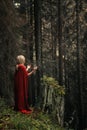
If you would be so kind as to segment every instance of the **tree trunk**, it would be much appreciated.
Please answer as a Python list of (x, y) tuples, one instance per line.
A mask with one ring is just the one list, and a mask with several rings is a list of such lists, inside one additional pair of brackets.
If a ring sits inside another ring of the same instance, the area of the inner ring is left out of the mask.
[(52, 18), (54, 18), (54, 14), (53, 5), (52, 1), (50, 1), (51, 15), (51, 37), (52, 51), (52, 74), (51, 74), (55, 79), (59, 78), (57, 76), (57, 64), (56, 55), (56, 51), (57, 49), (56, 50), (57, 46), (57, 37), (56, 39), (57, 35), (57, 29), (54, 23), (54, 19)]
[(63, 62), (62, 49), (62, 18), (61, 14), (62, 16), (61, 11), (61, 0), (58, 0), (58, 36), (59, 50), (59, 84), (62, 85), (63, 85)]
[(82, 102), (82, 90), (81, 86), (82, 88), (81, 83), (81, 72), (80, 57), (80, 39), (79, 41), (80, 37), (80, 33), (79, 22), (79, 18), (80, 4), (80, 0), (76, 1), (76, 24), (77, 38), (77, 81), (78, 95), (78, 100), (77, 98), (78, 102), (76, 108), (77, 106), (76, 110), (77, 108), (77, 130), (83, 130), (83, 125), (84, 119), (83, 121), (83, 116), (82, 107), (83, 109)]
[(42, 76), (42, 69), (41, 71), (42, 67), (42, 40), (41, 25), (41, 0), (37, 0), (39, 1), (35, 0), (34, 3), (34, 11), (35, 25), (35, 44), (36, 58), (36, 63), (38, 66), (37, 75), (36, 79), (37, 83), (36, 81), (37, 85), (37, 100), (38, 100), (42, 99), (40, 97), (41, 94), (40, 87), (41, 89), (40, 84), (40, 79)]

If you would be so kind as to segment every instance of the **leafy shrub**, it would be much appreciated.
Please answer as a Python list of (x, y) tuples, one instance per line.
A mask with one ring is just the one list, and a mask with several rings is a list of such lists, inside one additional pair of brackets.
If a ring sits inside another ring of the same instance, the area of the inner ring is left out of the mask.
[(63, 128), (59, 127), (57, 123), (54, 121), (53, 120), (51, 116), (43, 113), (43, 112), (40, 111), (34, 112), (30, 115), (20, 114), (22, 113), (16, 112), (12, 109), (14, 108), (8, 108), (10, 107), (6, 105), (4, 101), (5, 100), (0, 98), (0, 130), (64, 130)]
[(45, 75), (44, 75), (42, 79), (42, 85), (45, 86), (53, 87), (56, 93), (57, 94), (61, 95), (65, 95), (65, 88), (64, 87), (59, 85), (58, 81), (56, 81), (53, 77), (49, 77)]

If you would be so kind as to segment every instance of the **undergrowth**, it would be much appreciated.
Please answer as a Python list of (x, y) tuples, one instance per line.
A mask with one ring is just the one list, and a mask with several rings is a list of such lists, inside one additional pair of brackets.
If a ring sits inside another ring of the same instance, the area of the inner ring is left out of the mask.
[(4, 100), (0, 98), (0, 130), (64, 130), (64, 129), (58, 126), (57, 122), (53, 119), (52, 120), (52, 116), (48, 115), (49, 114), (44, 113), (40, 110), (38, 109), (34, 110), (32, 114), (28, 115), (22, 114), (18, 112), (15, 112), (12, 107), (10, 109), (10, 107), (6, 105)]

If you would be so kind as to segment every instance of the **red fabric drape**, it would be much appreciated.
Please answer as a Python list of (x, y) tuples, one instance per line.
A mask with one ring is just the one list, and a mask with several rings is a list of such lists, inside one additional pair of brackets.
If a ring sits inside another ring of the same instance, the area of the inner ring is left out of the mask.
[(15, 110), (21, 111), (22, 110), (28, 110), (29, 106), (28, 105), (28, 72), (26, 71), (26, 67), (24, 65), (20, 64), (19, 63), (18, 68), (15, 72), (14, 81), (14, 87), (15, 101)]

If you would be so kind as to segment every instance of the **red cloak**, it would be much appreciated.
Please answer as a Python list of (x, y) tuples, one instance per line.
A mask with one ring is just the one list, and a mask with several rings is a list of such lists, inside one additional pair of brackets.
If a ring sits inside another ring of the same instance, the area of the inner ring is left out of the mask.
[(15, 110), (19, 111), (24, 110), (28, 110), (29, 106), (28, 105), (28, 72), (26, 71), (26, 67), (24, 65), (20, 64), (19, 63), (18, 68), (15, 72), (14, 83), (14, 89), (15, 103)]

